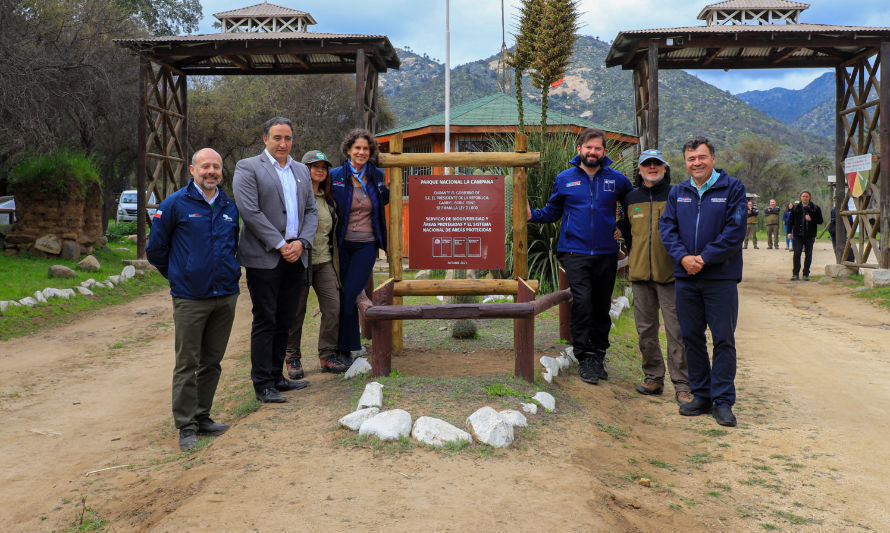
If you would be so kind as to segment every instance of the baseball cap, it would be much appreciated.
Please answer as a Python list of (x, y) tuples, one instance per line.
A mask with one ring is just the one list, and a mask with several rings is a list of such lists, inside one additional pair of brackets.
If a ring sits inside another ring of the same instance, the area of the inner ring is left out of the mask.
[(655, 149), (650, 149), (642, 152), (639, 157), (638, 166), (648, 160), (653, 159), (657, 160), (663, 163), (667, 166), (670, 166), (666, 160), (662, 151)]
[(327, 163), (328, 167), (333, 166), (324, 153), (320, 151), (316, 150), (312, 150), (305, 153), (302, 157), (300, 162), (308, 166), (319, 161)]

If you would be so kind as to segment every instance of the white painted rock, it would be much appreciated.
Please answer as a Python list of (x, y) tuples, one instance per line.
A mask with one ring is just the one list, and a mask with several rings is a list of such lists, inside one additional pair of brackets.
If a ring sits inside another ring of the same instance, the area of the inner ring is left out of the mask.
[(612, 302), (609, 314), (613, 322), (618, 320), (622, 312), (630, 307), (629, 300), (626, 296), (620, 296)]
[(94, 294), (89, 288), (82, 286), (78, 286), (76, 287), (77, 291), (82, 295), (89, 296), (95, 295)]
[(513, 426), (504, 421), (500, 414), (491, 407), (486, 406), (479, 409), (466, 419), (466, 424), (474, 438), (479, 441), (490, 446), (500, 448), (508, 447), (513, 442), (514, 438)]
[(33, 307), (39, 302), (32, 297), (25, 297), (18, 301), (22, 306)]
[(112, 289), (114, 288), (114, 284), (110, 279), (103, 282), (100, 282), (96, 284), (99, 285), (105, 288)]
[(112, 282), (115, 286), (121, 284), (121, 279), (119, 275), (108, 276), (107, 280)]
[(11, 306), (9, 301), (0, 301), (0, 313), (4, 312)]
[(538, 408), (537, 404), (531, 403), (521, 403), (521, 407), (522, 411), (533, 414), (536, 414)]
[(560, 370), (566, 370), (571, 366), (571, 362), (568, 357), (563, 354), (555, 358), (556, 361), (559, 366)]
[(45, 299), (48, 300), (52, 298), (60, 296), (60, 292), (58, 289), (47, 287), (41, 292)]
[(372, 408), (361, 409), (347, 415), (346, 415), (339, 419), (339, 424), (353, 431), (357, 431), (365, 421), (378, 414), (380, 409), (376, 407), (370, 407)]
[(383, 440), (397, 440), (402, 437), (406, 437), (410, 434), (412, 427), (412, 422), (411, 415), (406, 411), (399, 409), (395, 409), (378, 413), (361, 424), (359, 431), (359, 435), (373, 435)]
[(90, 278), (80, 283), (81, 287), (89, 288), (97, 284), (96, 280), (92, 278)]
[(539, 360), (540, 364), (553, 376), (558, 376), (560, 368), (559, 364), (555, 358), (547, 356), (542, 356)]
[(382, 407), (383, 397), (383, 385), (377, 382), (372, 382), (367, 384), (359, 400), (357, 409), (362, 409), (368, 407)]
[(423, 443), (434, 446), (442, 446), (448, 443), (461, 441), (472, 442), (472, 436), (468, 433), (442, 420), (425, 416), (416, 419), (410, 435), (416, 440)]
[(572, 346), (568, 347), (562, 351), (562, 355), (566, 356), (571, 362), (577, 365), (579, 363), (577, 359), (574, 354), (574, 350)]
[(862, 269), (864, 286), (871, 289), (874, 288), (880, 288), (890, 286), (890, 269)]
[(534, 395), (532, 399), (536, 401), (543, 407), (548, 411), (553, 411), (555, 408), (555, 398), (550, 394), (546, 392), (541, 391)]
[(553, 374), (551, 373), (549, 369), (546, 369), (541, 375), (544, 380), (548, 383), (552, 383), (553, 378)]
[(521, 412), (514, 410), (503, 410), (499, 412), (502, 419), (509, 424), (514, 427), (528, 427), (527, 419)]
[(75, 289), (67, 288), (65, 289), (60, 289), (58, 292), (59, 297), (66, 299), (70, 299), (70, 298), (75, 296), (76, 294), (74, 290)]
[(430, 270), (420, 270), (415, 273), (414, 279), (417, 280), (425, 280), (430, 278), (431, 272)]
[(132, 265), (126, 265), (122, 270), (120, 277), (121, 282), (125, 282), (133, 278), (136, 274), (136, 268)]
[(366, 358), (359, 357), (355, 359), (349, 369), (344, 374), (344, 379), (352, 378), (362, 374), (369, 373), (373, 370)]
[(40, 291), (36, 291), (33, 296), (34, 300), (37, 302), (42, 303), (46, 303), (47, 299), (44, 294)]

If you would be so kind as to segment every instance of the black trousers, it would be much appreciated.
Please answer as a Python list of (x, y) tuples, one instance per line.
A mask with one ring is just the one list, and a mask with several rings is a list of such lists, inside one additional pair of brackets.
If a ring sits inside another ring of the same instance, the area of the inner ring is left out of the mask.
[(301, 261), (290, 263), (281, 258), (277, 266), (271, 269), (246, 268), (247, 285), (252, 301), (251, 360), (251, 377), (255, 390), (258, 392), (265, 388), (274, 388), (275, 383), (283, 378), (282, 372), (288, 336), (288, 330), (295, 320), (301, 287), (305, 282), (305, 270)]
[(610, 345), (608, 340), (611, 324), (609, 313), (612, 293), (617, 272), (617, 254), (593, 255), (570, 253), (561, 253), (560, 259), (566, 272), (572, 297), (572, 314), (570, 327), (573, 339), (572, 343), (576, 357), (583, 358), (580, 353), (607, 349)]
[(793, 235), (793, 274), (797, 276), (800, 272), (801, 266), (800, 258), (802, 250), (804, 254), (803, 273), (804, 276), (809, 276), (810, 272), (810, 268), (812, 261), (812, 253), (815, 239), (815, 235), (805, 236)]

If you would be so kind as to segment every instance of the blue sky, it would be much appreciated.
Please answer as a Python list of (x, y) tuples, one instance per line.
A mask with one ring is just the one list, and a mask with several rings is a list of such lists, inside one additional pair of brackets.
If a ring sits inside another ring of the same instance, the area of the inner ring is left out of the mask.
[[(311, 31), (341, 33), (386, 34), (395, 47), (409, 47), (416, 53), (425, 53), (441, 62), (445, 60), (445, 0), (377, 0), (362, 2), (349, 2), (326, 0), (271, 0), (276, 4), (309, 12), (319, 23)], [(580, 0), (582, 13), (580, 34), (594, 36), (609, 43), (622, 30), (702, 25), (696, 18), (702, 7), (712, 2), (683, 0)], [(451, 67), (487, 57), (499, 51), (501, 40), (501, 0), (450, 0)], [(828, 70), (820, 69), (775, 69), (777, 70), (691, 71), (694, 75), (733, 94), (749, 90), (779, 87), (799, 89)], [(870, 26), (890, 26), (890, 0), (811, 0), (809, 9), (802, 13), (802, 21), (807, 23)], [(253, 5), (258, 0), (206, 0), (202, 2), (204, 17), (199, 33), (214, 33), (212, 13)], [(507, 45), (512, 46), (512, 33), (520, 0), (504, 0)]]

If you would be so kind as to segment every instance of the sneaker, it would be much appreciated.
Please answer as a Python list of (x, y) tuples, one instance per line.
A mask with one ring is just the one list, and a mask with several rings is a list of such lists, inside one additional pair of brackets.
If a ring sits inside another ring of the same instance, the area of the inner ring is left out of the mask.
[(322, 372), (330, 372), (336, 374), (344, 373), (348, 370), (349, 366), (347, 365), (335, 354), (330, 356), (318, 359)]
[(643, 383), (636, 385), (635, 390), (639, 393), (645, 395), (661, 395), (663, 392), (663, 384), (651, 379), (646, 378)]
[(755, 249), (759, 249), (757, 245), (754, 245), (753, 248)]
[(675, 393), (675, 398), (677, 402), (681, 406), (685, 404), (691, 403), (694, 399), (693, 395), (688, 391), (679, 391)]
[(196, 430), (192, 429), (181, 429), (179, 435), (179, 444), (181, 451), (188, 451), (194, 448), (198, 444), (198, 439)]
[(792, 281), (797, 281), (799, 280), (799, 276), (796, 274), (795, 274), (789, 279)]
[(296, 358), (294, 359), (286, 360), (286, 368), (288, 375), (289, 379), (294, 380), (298, 380), (304, 378), (304, 371), (301, 365), (301, 359)]
[(599, 374), (600, 368), (597, 367), (593, 354), (587, 353), (585, 358), (579, 362), (579, 376), (582, 381), (592, 384), (597, 384), (599, 380)]
[(803, 281), (809, 281), (809, 275), (805, 275), (802, 277)]
[(605, 364), (606, 350), (594, 350), (594, 357), (598, 360), (597, 363), (598, 377), (602, 380), (608, 380), (609, 376), (605, 368)]

